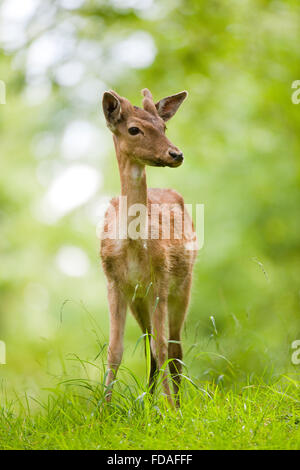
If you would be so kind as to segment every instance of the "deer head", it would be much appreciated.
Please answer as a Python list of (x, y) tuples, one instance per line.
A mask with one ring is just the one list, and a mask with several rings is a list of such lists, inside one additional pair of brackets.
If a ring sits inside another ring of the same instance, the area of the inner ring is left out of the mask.
[(169, 141), (165, 134), (166, 128), (165, 122), (172, 118), (181, 104), (187, 96), (186, 91), (164, 98), (158, 102), (154, 104), (151, 93), (148, 89), (143, 89), (142, 93), (144, 97), (143, 102), (143, 108), (135, 107), (125, 98), (120, 96), (114, 91), (108, 91), (103, 94), (103, 109), (107, 124), (114, 136), (117, 153), (142, 165), (161, 166), (178, 167), (183, 161), (183, 154), (176, 146)]

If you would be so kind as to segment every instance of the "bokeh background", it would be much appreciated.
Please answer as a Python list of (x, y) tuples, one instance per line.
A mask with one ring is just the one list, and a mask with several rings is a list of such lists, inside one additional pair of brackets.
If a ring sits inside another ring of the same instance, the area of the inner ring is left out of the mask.
[[(84, 372), (75, 357), (101, 364), (109, 330), (105, 280), (101, 267), (96, 229), (104, 202), (119, 192), (119, 177), (111, 135), (105, 125), (101, 110), (101, 93), (110, 87), (140, 106), (142, 88), (149, 87), (156, 99), (187, 89), (190, 96), (168, 127), (168, 136), (185, 152), (185, 164), (178, 169), (148, 168), (148, 186), (175, 188), (184, 195), (186, 203), (205, 203), (205, 244), (198, 257), (195, 272), (191, 305), (184, 335), (185, 360), (190, 374), (199, 381), (215, 381), (226, 386), (251, 383), (259, 378), (267, 382), (282, 374), (299, 374), (299, 367), (291, 364), (291, 343), (300, 337), (300, 193), (300, 106), (292, 103), (292, 83), (300, 77), (300, 6), (298, 0), (106, 0), (1, 0), (0, 5), (0, 79), (6, 83), (6, 104), (0, 107), (0, 340), (6, 341), (7, 365), (0, 365), (1, 383), (6, 390), (38, 395), (41, 388), (52, 387), (61, 376), (77, 377)], [(124, 364), (142, 378), (146, 371), (141, 342), (135, 349), (141, 331), (128, 314), (125, 342)], [(97, 380), (97, 369), (86, 363), (87, 373)]]

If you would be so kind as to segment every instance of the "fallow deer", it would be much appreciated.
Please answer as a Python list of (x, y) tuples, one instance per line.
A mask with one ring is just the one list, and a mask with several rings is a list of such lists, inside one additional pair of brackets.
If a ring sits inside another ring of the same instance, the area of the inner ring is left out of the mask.
[[(195, 230), (191, 219), (185, 208), (182, 196), (173, 189), (147, 189), (145, 165), (160, 167), (179, 167), (183, 161), (183, 154), (165, 135), (166, 127), (165, 122), (172, 117), (187, 96), (186, 91), (167, 97), (154, 104), (150, 90), (143, 89), (143, 108), (135, 107), (125, 98), (120, 96), (114, 91), (106, 91), (103, 96), (103, 109), (108, 128), (112, 131), (121, 180), (121, 195), (127, 197), (128, 215), (125, 230), (127, 236), (103, 237), (101, 243), (101, 254), (104, 271), (107, 279), (110, 316), (110, 337), (108, 351), (108, 369), (106, 383), (106, 400), (111, 401), (112, 387), (123, 355), (123, 340), (127, 305), (144, 333), (151, 334), (151, 358), (150, 389), (153, 390), (157, 371), (162, 370), (163, 391), (172, 405), (173, 403), (168, 381), (167, 365), (169, 365), (177, 403), (182, 369), (182, 358), (181, 333), (189, 302), (193, 267), (197, 251)], [(168, 238), (164, 237), (162, 231), (163, 210), (159, 214), (159, 235), (153, 238), (153, 223), (151, 215), (153, 208), (162, 208), (166, 205), (176, 206), (176, 210), (171, 212), (171, 225), (184, 219), (185, 229), (182, 237), (176, 237), (173, 228)], [(143, 205), (146, 209), (147, 216), (140, 223), (140, 237), (132, 237), (127, 231), (134, 215), (129, 208), (136, 204)], [(113, 224), (118, 225), (126, 207), (121, 207), (121, 198), (113, 198), (110, 208), (116, 209), (105, 212), (104, 232)], [(168, 321), (169, 335), (165, 332)]]

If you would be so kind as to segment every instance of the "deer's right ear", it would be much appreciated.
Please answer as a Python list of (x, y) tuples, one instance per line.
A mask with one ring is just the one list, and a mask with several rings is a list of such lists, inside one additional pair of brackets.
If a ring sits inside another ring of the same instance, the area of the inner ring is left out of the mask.
[(103, 110), (107, 123), (108, 126), (112, 132), (114, 132), (116, 125), (120, 119), (121, 115), (121, 105), (119, 100), (111, 91), (107, 91), (103, 93), (102, 107), (103, 105)]

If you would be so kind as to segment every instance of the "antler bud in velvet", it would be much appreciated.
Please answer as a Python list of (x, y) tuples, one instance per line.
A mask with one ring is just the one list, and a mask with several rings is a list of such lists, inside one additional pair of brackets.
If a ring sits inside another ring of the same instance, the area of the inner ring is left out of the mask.
[(158, 115), (157, 110), (153, 101), (153, 98), (151, 93), (149, 89), (146, 88), (142, 90), (142, 95), (144, 96), (143, 103), (142, 102), (144, 110), (156, 116)]

